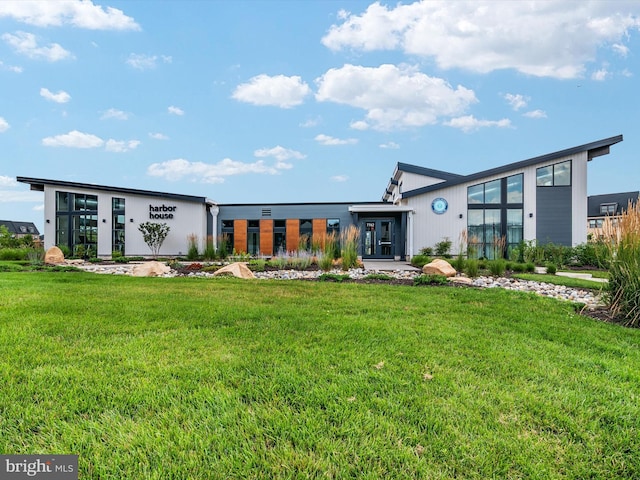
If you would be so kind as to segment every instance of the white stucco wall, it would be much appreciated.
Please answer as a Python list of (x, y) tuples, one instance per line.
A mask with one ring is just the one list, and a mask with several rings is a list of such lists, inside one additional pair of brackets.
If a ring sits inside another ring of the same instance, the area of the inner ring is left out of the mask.
[[(56, 237), (56, 191), (85, 194), (98, 195), (98, 256), (110, 258), (112, 251), (112, 198), (125, 198), (125, 255), (130, 256), (149, 256), (151, 252), (138, 228), (141, 223), (146, 222), (166, 223), (170, 227), (170, 231), (161, 248), (160, 255), (172, 256), (186, 254), (188, 250), (188, 234), (198, 235), (199, 248), (202, 252), (206, 245), (207, 221), (206, 204), (170, 198), (85, 189), (45, 185), (44, 193), (45, 197), (45, 249), (55, 245)], [(172, 215), (173, 218), (150, 218), (150, 213)], [(150, 212), (150, 206), (162, 208), (163, 204), (166, 211)], [(212, 220), (215, 229), (216, 218)], [(218, 209), (214, 209), (214, 215)]]

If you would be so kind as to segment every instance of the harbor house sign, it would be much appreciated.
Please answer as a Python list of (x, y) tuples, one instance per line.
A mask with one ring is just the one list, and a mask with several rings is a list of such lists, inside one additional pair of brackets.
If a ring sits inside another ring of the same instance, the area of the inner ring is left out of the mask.
[(151, 220), (172, 219), (174, 218), (174, 213), (176, 212), (177, 206), (173, 205), (167, 205), (163, 204), (160, 206), (154, 206), (150, 204), (149, 207), (149, 217)]

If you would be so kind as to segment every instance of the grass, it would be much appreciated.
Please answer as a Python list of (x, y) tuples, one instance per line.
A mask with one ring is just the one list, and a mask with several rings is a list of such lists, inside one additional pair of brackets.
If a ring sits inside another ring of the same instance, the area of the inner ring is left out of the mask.
[(640, 435), (640, 332), (578, 316), (570, 304), (519, 292), (438, 287), (420, 288), (399, 286), (283, 281), (242, 281), (237, 279), (145, 278), (46, 272), (0, 274), (0, 450), (4, 453), (78, 453), (81, 478), (107, 479), (266, 478), (640, 478), (640, 457), (636, 454)]

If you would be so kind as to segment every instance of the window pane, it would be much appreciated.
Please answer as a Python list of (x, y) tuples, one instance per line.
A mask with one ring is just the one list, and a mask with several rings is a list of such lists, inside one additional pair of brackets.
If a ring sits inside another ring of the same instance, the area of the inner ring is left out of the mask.
[(536, 172), (536, 186), (553, 186), (553, 166), (538, 168)]
[(571, 185), (571, 162), (567, 161), (554, 165), (554, 186), (566, 186)]
[(523, 238), (523, 213), (522, 209), (507, 209), (507, 244), (518, 244)]
[(513, 176), (507, 177), (507, 203), (523, 203), (523, 174), (519, 174)]
[(123, 198), (113, 198), (112, 201), (112, 209), (115, 210), (124, 210), (125, 208), (125, 199)]
[(69, 194), (66, 192), (56, 192), (56, 203), (57, 205), (56, 210), (59, 211), (63, 211), (65, 212), (69, 210)]
[(73, 199), (73, 210), (76, 211), (84, 211), (85, 209), (85, 196), (80, 194), (72, 194), (71, 196)]
[(233, 220), (223, 220), (221, 221), (222, 225), (222, 228), (225, 229), (230, 229), (232, 230), (234, 226)]
[(468, 204), (480, 204), (484, 203), (484, 184), (479, 184), (481, 185), (476, 185), (468, 187)]
[(498, 204), (501, 202), (501, 179), (485, 183), (485, 203)]
[(256, 255), (259, 254), (259, 233), (257, 232), (249, 232), (248, 235), (248, 253), (252, 255)]

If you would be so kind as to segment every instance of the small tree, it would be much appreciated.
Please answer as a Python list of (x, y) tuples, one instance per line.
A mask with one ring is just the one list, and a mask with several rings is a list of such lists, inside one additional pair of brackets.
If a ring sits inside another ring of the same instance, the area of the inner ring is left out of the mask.
[(153, 257), (157, 258), (160, 249), (171, 228), (165, 223), (144, 222), (138, 226), (138, 230), (143, 234), (143, 238), (145, 242), (149, 247), (152, 252)]

